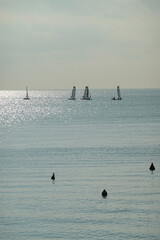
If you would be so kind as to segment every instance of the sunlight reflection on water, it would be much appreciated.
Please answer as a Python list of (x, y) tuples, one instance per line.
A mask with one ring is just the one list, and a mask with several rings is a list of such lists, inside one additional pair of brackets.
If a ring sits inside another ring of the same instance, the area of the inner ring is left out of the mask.
[[(1, 214), (0, 223), (0, 238), (5, 239), (76, 239), (95, 239), (111, 240), (128, 239), (136, 240), (143, 239), (158, 239), (159, 233), (160, 176), (159, 171), (159, 156), (160, 116), (158, 111), (159, 107), (159, 91), (149, 90), (126, 90), (122, 102), (110, 101), (114, 91), (108, 90), (92, 90), (92, 101), (81, 101), (82, 91), (77, 91), (77, 101), (68, 101), (70, 90), (57, 90), (41, 91), (29, 90), (30, 100), (23, 100), (26, 91), (0, 91), (0, 100), (0, 135), (1, 139), (0, 150), (0, 162), (1, 166), (0, 179), (0, 210)], [(151, 159), (154, 163), (157, 169), (152, 175), (149, 170)], [(109, 194), (106, 200), (102, 199), (101, 192), (105, 188)], [(56, 179), (54, 184), (51, 179), (52, 172), (56, 172)]]
[(64, 111), (65, 111), (63, 102), (64, 98), (67, 98), (66, 93), (66, 91), (31, 91), (29, 92), (30, 100), (23, 100), (23, 99), (25, 92), (23, 91), (1, 91), (0, 106), (1, 104), (0, 115), (0, 120), (1, 124), (7, 126), (11, 126), (12, 124), (21, 123), (29, 121), (36, 121), (47, 118), (51, 116), (63, 115)]

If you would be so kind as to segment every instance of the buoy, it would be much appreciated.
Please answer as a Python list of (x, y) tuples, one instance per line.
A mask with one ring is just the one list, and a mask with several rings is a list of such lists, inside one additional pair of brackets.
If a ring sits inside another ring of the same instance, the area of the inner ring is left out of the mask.
[(105, 198), (107, 197), (107, 191), (104, 189), (102, 192), (102, 197)]
[(156, 170), (155, 169), (155, 167), (153, 163), (151, 163), (151, 165), (149, 169), (152, 171)]
[(51, 178), (53, 180), (55, 180), (55, 174), (54, 172)]

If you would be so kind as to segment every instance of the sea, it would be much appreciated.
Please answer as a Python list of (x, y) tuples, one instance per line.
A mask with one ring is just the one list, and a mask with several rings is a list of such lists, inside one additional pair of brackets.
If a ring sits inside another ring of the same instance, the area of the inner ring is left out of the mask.
[[(29, 90), (30, 100), (22, 100), (25, 96), (25, 90), (9, 91), (0, 91), (0, 240), (43, 240), (47, 239), (58, 240), (140, 240), (160, 240), (160, 89), (121, 89), (122, 100), (116, 101), (110, 99), (116, 95), (116, 89), (89, 89), (93, 100), (81, 100), (83, 89), (77, 89), (76, 100), (68, 100), (71, 94), (71, 90)], [(151, 172), (149, 168), (153, 161), (156, 170)], [(107, 192), (107, 197), (103, 199), (102, 194), (104, 188)], [(54, 171), (56, 180), (50, 179)]]

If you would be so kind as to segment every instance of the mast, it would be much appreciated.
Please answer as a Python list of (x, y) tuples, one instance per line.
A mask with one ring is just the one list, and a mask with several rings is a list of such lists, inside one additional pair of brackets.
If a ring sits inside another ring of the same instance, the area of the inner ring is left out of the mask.
[(26, 98), (29, 98), (28, 93), (28, 87), (26, 85)]
[(26, 85), (26, 97), (22, 99), (26, 100), (30, 100), (28, 93), (28, 87)]

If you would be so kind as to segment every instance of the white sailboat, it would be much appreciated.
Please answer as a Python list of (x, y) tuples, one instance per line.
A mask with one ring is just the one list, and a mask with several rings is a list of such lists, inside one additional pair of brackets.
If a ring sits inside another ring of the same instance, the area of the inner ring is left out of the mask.
[(90, 87), (86, 86), (84, 92), (84, 94), (81, 100), (91, 100), (91, 96), (89, 92), (89, 88)]
[(69, 99), (70, 100), (75, 100), (76, 92), (76, 88), (77, 87), (73, 86), (72, 93)]
[(117, 86), (117, 91), (118, 99), (116, 100), (122, 100), (121, 95), (120, 88), (121, 87)]
[(26, 85), (26, 97), (22, 99), (26, 100), (30, 100), (28, 93), (28, 87)]
[(117, 92), (118, 98), (117, 99), (114, 97), (110, 100), (122, 100), (120, 89), (119, 85), (118, 87), (117, 85)]

